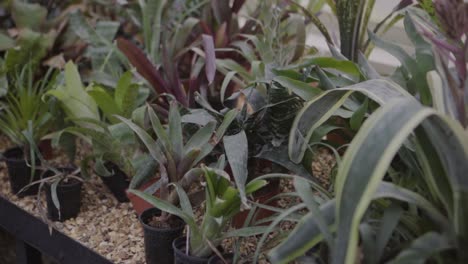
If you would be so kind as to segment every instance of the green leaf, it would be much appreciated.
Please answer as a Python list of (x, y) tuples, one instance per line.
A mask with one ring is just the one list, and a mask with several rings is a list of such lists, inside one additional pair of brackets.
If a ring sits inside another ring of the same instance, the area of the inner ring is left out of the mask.
[(366, 98), (363, 103), (352, 116), (350, 120), (350, 125), (351, 129), (357, 131), (360, 127), (364, 119), (368, 109), (368, 98)]
[(159, 148), (157, 144), (151, 137), (148, 133), (138, 126), (129, 120), (125, 118), (118, 116), (115, 117), (119, 119), (131, 128), (139, 137), (143, 142), (147, 148), (154, 160), (156, 160), (159, 165), (159, 163), (163, 163), (167, 160), (166, 159)]
[(112, 115), (120, 115), (122, 114), (119, 107), (114, 100), (114, 98), (103, 88), (99, 86), (94, 86), (86, 92), (91, 96), (107, 118), (113, 123), (117, 123), (117, 119)]
[(246, 194), (248, 195), (253, 193), (262, 188), (268, 184), (268, 181), (264, 180), (257, 180), (257, 179), (250, 182), (246, 185)]
[(304, 100), (307, 101), (311, 100), (323, 92), (319, 89), (319, 88), (311, 86), (312, 85), (303, 82), (288, 78), (289, 77), (281, 76), (277, 76), (272, 79), (277, 82), (300, 97)]
[(61, 103), (61, 104), (68, 116), (77, 119), (87, 118), (89, 119), (100, 120), (97, 106), (93, 99), (84, 89), (78, 70), (71, 60), (65, 67), (65, 85), (57, 87), (56, 89), (50, 90), (45, 95), (51, 95), (57, 98)]
[(332, 116), (337, 109), (344, 104), (346, 100), (353, 92), (357, 91), (363, 93), (368, 97), (379, 104), (383, 104), (394, 98), (403, 97), (407, 96), (412, 97), (407, 92), (397, 85), (387, 80), (371, 80), (347, 87), (327, 91), (313, 100), (306, 104), (296, 117), (292, 126), (289, 138), (289, 156), (293, 162), (298, 163), (302, 160), (309, 141), (314, 131)]
[(0, 51), (4, 51), (14, 47), (15, 45), (15, 40), (6, 35), (0, 32)]
[(238, 229), (233, 230), (225, 233), (224, 235), (223, 233), (223, 238), (238, 237), (249, 237), (262, 234), (266, 231), (268, 227), (264, 226), (255, 226), (251, 227), (246, 227)]
[(200, 152), (200, 154), (198, 158), (195, 162), (196, 163), (200, 162), (205, 156), (209, 154), (220, 141), (231, 124), (236, 118), (238, 113), (237, 109), (233, 109), (226, 113), (222, 122), (218, 128), (217, 128), (214, 136), (209, 144), (205, 144), (202, 148)]
[(338, 172), (336, 184), (338, 221), (336, 248), (332, 263), (354, 263), (358, 237), (358, 228), (361, 219), (372, 199), (372, 195), (377, 189), (392, 159), (407, 138), (420, 123), (429, 116), (434, 114), (433, 110), (423, 107), (412, 98), (405, 98), (390, 102), (376, 111), (364, 124), (348, 148)]
[(329, 68), (337, 70), (350, 75), (357, 80), (363, 80), (364, 78), (359, 67), (351, 61), (343, 60), (339, 60), (334, 58), (326, 57), (316, 57), (314, 58), (308, 59), (300, 65), (295, 67), (301, 68), (308, 67), (312, 65), (320, 66), (318, 67), (323, 68)]
[(226, 90), (233, 77), (234, 77), (236, 73), (235, 71), (231, 71), (226, 74), (226, 75), (221, 86), (220, 93), (220, 99), (223, 104), (224, 104)]
[(375, 263), (380, 261), (383, 255), (386, 246), (399, 222), (401, 217), (403, 213), (403, 209), (398, 205), (394, 205), (389, 207), (385, 209), (384, 214), (380, 223), (376, 242)]
[(248, 174), (247, 166), (248, 154), (248, 144), (247, 137), (244, 130), (234, 135), (224, 136), (223, 141), (224, 146), (227, 158), (229, 162), (233, 175), (236, 185), (239, 190), (240, 195), (242, 203), (247, 207), (248, 207), (246, 194), (245, 189), (245, 185), (247, 180)]
[(167, 154), (172, 155), (173, 147), (173, 146), (166, 131), (162, 125), (159, 118), (156, 114), (152, 107), (149, 105), (147, 105), (148, 114), (154, 132), (164, 148), (164, 152)]
[(323, 215), (322, 215), (318, 204), (308, 182), (304, 179), (299, 178), (295, 178), (293, 183), (295, 189), (304, 203), (305, 203), (309, 211), (315, 215), (314, 221), (315, 221), (321, 232), (325, 238), (330, 248), (330, 251), (333, 252), (334, 250), (333, 241), (334, 243), (333, 237), (331, 233), (328, 228), (328, 224), (326, 220)]
[(208, 122), (204, 127), (199, 129), (189, 140), (186, 144), (184, 148), (184, 153), (186, 154), (192, 150), (195, 149), (201, 149), (207, 144), (209, 144), (209, 141), (213, 135), (214, 132), (216, 128), (216, 122)]
[(139, 189), (144, 182), (151, 177), (155, 175), (158, 164), (156, 162), (152, 157), (148, 155), (144, 155), (143, 159), (140, 166), (134, 165), (136, 169), (136, 173), (135, 174), (132, 178), (129, 187), (131, 189)]
[(177, 192), (179, 197), (179, 201), (182, 211), (192, 218), (195, 218), (190, 200), (187, 194), (183, 189), (178, 183), (175, 183), (173, 184)]
[(175, 206), (166, 201), (160, 199), (152, 195), (136, 190), (130, 190), (129, 192), (134, 194), (138, 196), (160, 210), (179, 217), (183, 219), (186, 223), (188, 225), (195, 230), (199, 228), (193, 218), (188, 215), (183, 211)]
[(39, 31), (40, 27), (42, 26), (46, 19), (47, 13), (47, 9), (38, 4), (27, 3), (19, 0), (14, 0), (12, 4), (12, 8), (11, 12), (16, 25), (19, 28), (28, 28), (32, 30)]
[(175, 101), (171, 103), (169, 114), (169, 139), (171, 140), (173, 157), (176, 163), (181, 160), (183, 153), (183, 147), (182, 124), (180, 115), (178, 107)]
[(126, 99), (126, 96), (130, 95), (129, 94), (129, 90), (131, 89), (132, 79), (133, 76), (131, 71), (126, 71), (120, 78), (117, 83), (114, 96), (117, 105), (118, 105), (119, 109), (124, 110), (124, 103)]
[[(287, 239), (283, 240), (280, 244), (268, 253), (269, 259), (272, 263), (288, 263), (298, 257), (303, 255), (311, 248), (318, 244), (323, 238), (319, 227), (315, 218), (318, 216), (310, 211), (301, 219)], [(320, 211), (328, 226), (332, 226), (335, 220), (335, 211), (336, 207), (335, 200), (331, 200), (320, 206)]]
[(427, 135), (434, 147), (451, 185), (453, 191), (454, 221), (454, 226), (456, 234), (468, 242), (468, 225), (466, 224), (468, 219), (468, 209), (466, 205), (468, 201), (468, 181), (466, 174), (468, 167), (468, 137), (465, 129), (457, 122), (444, 116), (434, 116), (426, 120), (422, 125)]
[(409, 247), (401, 251), (396, 258), (388, 262), (389, 264), (406, 263), (422, 264), (427, 263), (427, 261), (432, 255), (454, 248), (448, 240), (446, 236), (433, 232), (428, 232), (422, 236), (417, 238), (413, 241)]

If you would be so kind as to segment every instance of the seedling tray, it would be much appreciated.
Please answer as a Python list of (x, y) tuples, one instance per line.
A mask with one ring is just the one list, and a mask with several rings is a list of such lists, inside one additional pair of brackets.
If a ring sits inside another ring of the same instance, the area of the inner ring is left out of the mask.
[(17, 242), (17, 253), (18, 263), (33, 264), (41, 263), (40, 256), (37, 252), (38, 251), (52, 258), (62, 264), (80, 264), (84, 263), (101, 264), (111, 264), (112, 262), (75, 240), (54, 229), (51, 236), (48, 225), (41, 220), (25, 211), (9, 201), (0, 195), (0, 226), (16, 238)]

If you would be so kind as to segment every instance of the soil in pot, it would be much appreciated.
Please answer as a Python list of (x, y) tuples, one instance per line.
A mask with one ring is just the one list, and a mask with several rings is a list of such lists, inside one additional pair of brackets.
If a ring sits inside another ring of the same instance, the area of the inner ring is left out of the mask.
[(160, 222), (158, 217), (161, 215), (161, 211), (156, 208), (149, 208), (142, 213), (139, 218), (144, 230), (145, 253), (146, 263), (149, 264), (170, 264), (174, 263), (174, 255), (172, 247), (172, 243), (174, 240), (182, 235), (185, 225), (182, 219), (172, 216), (168, 222)]
[(113, 172), (113, 175), (104, 177), (100, 177), (102, 181), (107, 187), (113, 195), (120, 203), (129, 202), (126, 192), (128, 188), (130, 182), (127, 176), (124, 172), (120, 170), (118, 166), (108, 161), (105, 165), (108, 170)]
[[(234, 260), (233, 261), (234, 255), (233, 253), (228, 253), (230, 254), (223, 254), (223, 259), (221, 259), (218, 255), (214, 255), (209, 259), (208, 264), (232, 264)], [(224, 258), (224, 262), (223, 260)]]
[[(60, 182), (57, 187), (57, 196), (59, 201), (60, 209), (60, 216), (59, 211), (56, 207), (53, 202), (51, 190), (51, 184), (49, 183), (46, 184), (47, 215), (50, 220), (55, 221), (64, 221), (76, 217), (79, 213), (81, 205), (81, 198), (82, 182), (76, 179), (70, 178)], [(60, 169), (68, 171), (70, 169)]]
[(174, 263), (177, 264), (207, 264), (209, 259), (210, 258), (204, 258), (192, 256), (186, 254), (186, 237), (180, 237), (176, 239), (175, 239), (172, 244), (174, 252)]
[[(32, 195), (36, 195), (38, 191), (38, 185), (31, 186), (27, 189), (20, 193), (18, 192), (32, 182), (41, 179), (41, 170), (36, 169), (33, 179), (31, 179), (31, 174), (32, 168), (28, 164), (25, 159), (22, 149), (18, 147), (9, 149), (3, 153), (7, 167), (11, 189), (14, 194), (17, 194), (18, 197), (22, 197)], [(40, 166), (40, 160), (36, 160), (36, 166)]]

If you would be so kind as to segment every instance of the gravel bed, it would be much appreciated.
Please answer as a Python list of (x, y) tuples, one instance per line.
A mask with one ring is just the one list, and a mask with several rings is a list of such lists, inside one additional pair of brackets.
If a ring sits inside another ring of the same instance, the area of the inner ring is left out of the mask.
[[(62, 222), (56, 222), (52, 223), (55, 229), (71, 237), (115, 263), (130, 263), (134, 264), (145, 263), (143, 231), (138, 220), (137, 216), (130, 203), (118, 203), (96, 175), (92, 175), (91, 179), (84, 183), (82, 193), (82, 204), (79, 215), (75, 218)], [(0, 195), (6, 198), (18, 206), (37, 217), (42, 219), (38, 206), (42, 206), (45, 213), (45, 196), (42, 194), (40, 203), (37, 203), (37, 196), (33, 196), (25, 197), (20, 199), (11, 193), (5, 162), (0, 163)], [(0, 151), (6, 149), (4, 141), (0, 139)]]

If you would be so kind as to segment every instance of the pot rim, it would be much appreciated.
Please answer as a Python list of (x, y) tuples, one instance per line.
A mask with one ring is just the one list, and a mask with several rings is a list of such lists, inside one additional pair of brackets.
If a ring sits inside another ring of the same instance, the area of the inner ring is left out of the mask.
[[(199, 257), (186, 254), (185, 252), (186, 246), (187, 248), (186, 241), (186, 236), (182, 236), (177, 238), (172, 242), (172, 246), (174, 250), (174, 253), (179, 252), (188, 257), (198, 260), (203, 260), (207, 262), (212, 257), (210, 256), (205, 258), (203, 257)], [(183, 248), (179, 248), (178, 246), (183, 246)], [(183, 242), (178, 242), (181, 241)]]
[(180, 217), (173, 215), (172, 216), (177, 218), (180, 222), (182, 224), (178, 227), (172, 228), (157, 228), (149, 225), (144, 222), (143, 217), (147, 218), (147, 214), (151, 214), (152, 211), (154, 211), (154, 214), (160, 213), (158, 214), (160, 215), (162, 211), (154, 206), (143, 211), (138, 217), (139, 220), (141, 224), (145, 229), (149, 230), (163, 233), (168, 232), (172, 232), (176, 230), (184, 229), (185, 227), (185, 223)]

